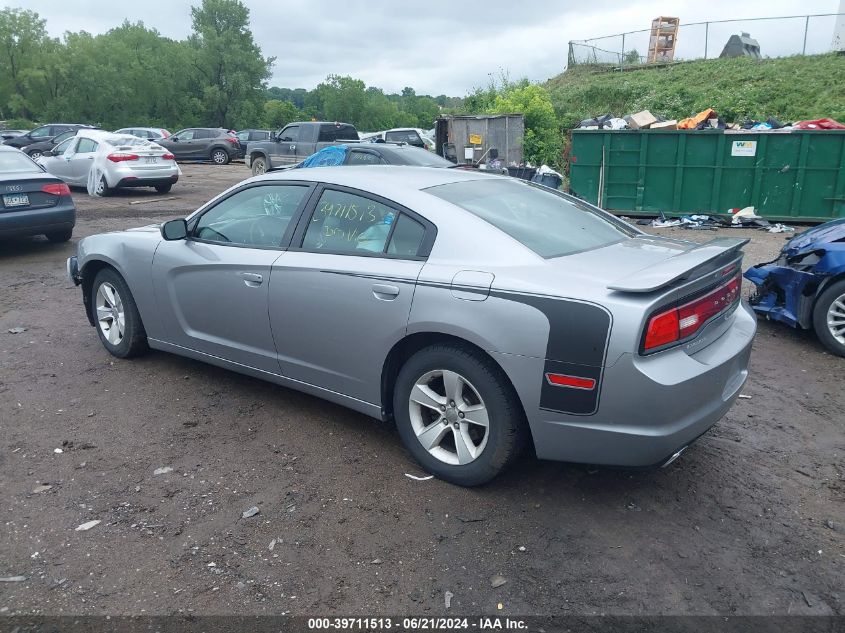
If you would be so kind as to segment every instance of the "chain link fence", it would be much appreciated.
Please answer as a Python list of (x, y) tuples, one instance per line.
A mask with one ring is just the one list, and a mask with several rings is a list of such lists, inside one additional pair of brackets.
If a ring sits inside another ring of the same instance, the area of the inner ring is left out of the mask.
[[(841, 33), (845, 12), (796, 16), (724, 20), (682, 24), (678, 28), (673, 62), (718, 58), (732, 36), (747, 34), (759, 44), (759, 51), (762, 57), (784, 57), (794, 55), (815, 55), (845, 49), (845, 34)], [(651, 28), (618, 34), (569, 42), (568, 66), (591, 65), (624, 69), (648, 63), (648, 53)]]

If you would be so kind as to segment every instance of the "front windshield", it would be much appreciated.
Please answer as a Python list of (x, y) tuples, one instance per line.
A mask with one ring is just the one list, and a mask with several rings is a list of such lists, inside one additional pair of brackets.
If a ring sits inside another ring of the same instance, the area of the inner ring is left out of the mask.
[(574, 202), (548, 188), (511, 178), (491, 178), (429, 187), (426, 192), (458, 206), (487, 221), (544, 258), (553, 258), (604, 246), (638, 234), (633, 228), (584, 204)]

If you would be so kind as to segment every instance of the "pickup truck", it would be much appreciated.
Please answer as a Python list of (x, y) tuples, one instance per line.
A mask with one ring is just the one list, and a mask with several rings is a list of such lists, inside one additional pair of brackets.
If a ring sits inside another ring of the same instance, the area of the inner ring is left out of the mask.
[(274, 134), (268, 140), (248, 142), (245, 159), (246, 165), (250, 167), (253, 175), (260, 175), (272, 169), (296, 164), (317, 151), (340, 142), (359, 139), (358, 133), (355, 127), (349, 124), (336, 122), (293, 122)]

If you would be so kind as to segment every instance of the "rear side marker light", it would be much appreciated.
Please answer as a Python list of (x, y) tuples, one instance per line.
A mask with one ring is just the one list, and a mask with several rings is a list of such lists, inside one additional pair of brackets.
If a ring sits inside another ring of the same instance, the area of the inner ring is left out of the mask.
[(42, 186), (41, 191), (45, 193), (57, 196), (70, 196), (71, 192), (68, 185), (64, 183), (54, 183), (50, 184), (46, 184)]
[(661, 312), (651, 317), (646, 328), (643, 345), (643, 352), (653, 351), (671, 344), (682, 341), (695, 335), (699, 329), (712, 319), (737, 303), (740, 298), (741, 278), (738, 273), (734, 278), (699, 298)]
[(546, 373), (546, 379), (551, 385), (578, 389), (593, 390), (596, 385), (596, 380), (591, 378), (586, 378), (568, 375), (550, 373)]

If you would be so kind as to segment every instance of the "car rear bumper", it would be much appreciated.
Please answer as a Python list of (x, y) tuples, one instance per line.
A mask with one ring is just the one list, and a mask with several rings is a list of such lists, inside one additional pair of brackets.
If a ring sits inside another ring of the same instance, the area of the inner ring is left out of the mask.
[(76, 212), (71, 197), (64, 196), (68, 202), (63, 201), (52, 207), (32, 210), (12, 211), (0, 212), (0, 237), (44, 234), (50, 232), (59, 232), (71, 229), (75, 226)]
[(594, 464), (634, 467), (660, 466), (667, 463), (714, 425), (731, 408), (747, 378), (752, 341), (756, 332), (756, 317), (745, 303), (734, 313), (732, 325), (713, 343), (691, 355), (679, 348), (646, 357), (627, 353), (604, 371), (598, 410), (593, 416), (576, 416), (540, 411), (539, 419), (531, 425), (537, 455), (541, 458)]
[(114, 187), (116, 188), (139, 187), (153, 187), (171, 185), (178, 182), (178, 174), (166, 177), (129, 177), (121, 179)]

